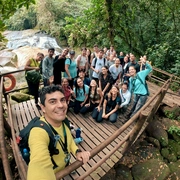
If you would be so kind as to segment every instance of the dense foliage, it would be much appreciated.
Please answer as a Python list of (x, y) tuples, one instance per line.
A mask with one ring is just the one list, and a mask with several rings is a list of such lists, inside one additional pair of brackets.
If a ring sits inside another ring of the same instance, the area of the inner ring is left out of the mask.
[(5, 25), (4, 20), (8, 19), (8, 18), (14, 14), (17, 10), (18, 9), (25, 6), (27, 8), (30, 6), (28, 5), (35, 3), (35, 0), (0, 0), (0, 13), (1, 11), (0, 18), (0, 42), (4, 40), (4, 38), (1, 33), (4, 29), (5, 31)]
[(29, 8), (29, 11), (21, 9), (9, 20), (6, 23), (9, 29), (15, 30), (20, 30), (28, 28), (33, 28), (35, 27), (44, 30), (55, 37), (60, 40), (65, 39), (70, 47), (78, 46), (87, 46), (92, 47), (95, 43), (102, 47), (105, 46), (109, 47), (110, 43), (116, 46), (117, 51), (131, 52), (135, 53), (137, 57), (144, 54), (148, 54), (148, 59), (152, 61), (153, 65), (164, 70), (175, 73), (176, 75), (180, 75), (179, 65), (180, 67), (180, 36), (179, 32), (180, 28), (180, 0), (99, 0), (93, 0), (89, 1), (71, 0), (38, 0), (36, 5)]

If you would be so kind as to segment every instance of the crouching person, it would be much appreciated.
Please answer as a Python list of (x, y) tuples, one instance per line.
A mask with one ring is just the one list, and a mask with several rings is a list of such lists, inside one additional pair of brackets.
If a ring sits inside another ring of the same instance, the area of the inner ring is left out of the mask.
[(108, 120), (113, 123), (115, 123), (117, 119), (118, 114), (118, 110), (121, 103), (121, 99), (119, 93), (119, 89), (118, 87), (114, 85), (111, 89), (109, 93), (106, 95), (104, 100), (103, 107), (99, 112), (97, 109), (96, 114), (94, 111), (92, 115), (92, 117), (97, 121), (95, 122), (99, 122), (99, 123), (103, 121), (104, 120)]
[(51, 85), (53, 86), (48, 86), (43, 88), (40, 92), (41, 109), (42, 109), (44, 116), (41, 117), (40, 120), (44, 121), (50, 128), (53, 132), (53, 134), (58, 135), (59, 139), (56, 144), (56, 155), (50, 156), (49, 147), (50, 139), (48, 134), (43, 128), (37, 127), (32, 128), (30, 132), (29, 138), (28, 142), (30, 150), (30, 161), (28, 167), (27, 179), (30, 180), (35, 179), (54, 180), (56, 179), (55, 174), (56, 172), (65, 168), (69, 164), (70, 158), (70, 153), (73, 153), (76, 157), (76, 159), (85, 163), (89, 160), (90, 152), (87, 151), (81, 152), (76, 145), (71, 134), (69, 129), (63, 121), (66, 117), (67, 107), (66, 99), (60, 86), (56, 85)]

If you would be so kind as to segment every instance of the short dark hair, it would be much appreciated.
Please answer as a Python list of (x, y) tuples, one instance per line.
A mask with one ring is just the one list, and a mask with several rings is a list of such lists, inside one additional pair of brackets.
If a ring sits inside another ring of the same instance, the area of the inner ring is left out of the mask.
[(40, 100), (41, 104), (45, 106), (45, 104), (46, 94), (50, 94), (54, 92), (58, 91), (64, 94), (62, 87), (59, 85), (49, 85), (51, 86), (46, 86), (42, 88), (39, 92)]
[(50, 51), (55, 51), (55, 48), (52, 47), (48, 49), (48, 53)]
[(104, 50), (102, 49), (100, 49), (99, 52), (103, 52), (104, 54)]

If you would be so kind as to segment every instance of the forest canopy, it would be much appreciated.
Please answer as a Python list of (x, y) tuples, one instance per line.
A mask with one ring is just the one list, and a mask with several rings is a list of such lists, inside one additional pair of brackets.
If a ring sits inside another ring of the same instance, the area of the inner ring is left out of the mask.
[[(6, 25), (9, 30), (22, 30), (31, 28), (35, 28), (43, 30), (55, 37), (59, 42), (64, 41), (71, 47), (79, 47), (84, 46), (91, 47), (95, 44), (97, 44), (101, 47), (107, 46), (108, 48), (112, 43), (118, 52), (122, 51), (126, 53), (132, 52), (138, 57), (145, 54), (149, 57), (147, 58), (152, 61), (153, 65), (161, 69), (180, 75), (180, 13), (180, 0), (98, 0), (84, 1), (76, 0), (37, 0), (35, 5), (31, 5), (28, 10), (23, 7), (17, 10), (17, 12), (9, 19), (5, 21)], [(17, 7), (22, 7), (19, 3)]]

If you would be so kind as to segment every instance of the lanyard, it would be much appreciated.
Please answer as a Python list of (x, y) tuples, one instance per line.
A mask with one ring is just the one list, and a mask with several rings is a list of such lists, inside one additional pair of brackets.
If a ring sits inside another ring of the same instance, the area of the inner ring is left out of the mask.
[(51, 129), (55, 135), (57, 137), (59, 137), (54, 139), (58, 140), (59, 143), (62, 148), (62, 149), (66, 155), (69, 154), (67, 147), (67, 136), (64, 124), (62, 121), (63, 128), (63, 132), (64, 136), (65, 141), (64, 139), (65, 142), (63, 142), (56, 130), (52, 127), (52, 125), (48, 123), (46, 119), (45, 119)]

